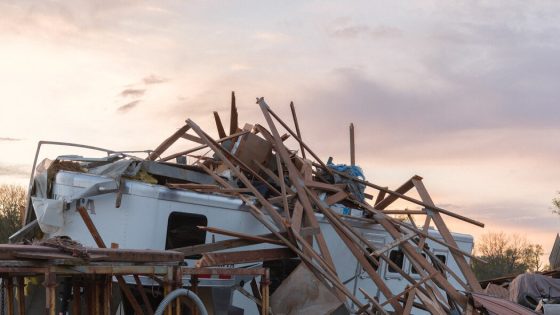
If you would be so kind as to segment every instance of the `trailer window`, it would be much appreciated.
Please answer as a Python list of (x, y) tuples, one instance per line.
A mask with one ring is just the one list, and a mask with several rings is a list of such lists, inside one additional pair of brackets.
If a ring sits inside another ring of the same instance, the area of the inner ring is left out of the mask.
[(203, 215), (186, 213), (176, 212), (172, 212), (169, 217), (168, 220), (166, 243), (165, 249), (170, 249), (195, 245), (204, 244), (206, 239), (206, 231), (198, 229), (197, 226), (207, 226), (207, 218)]
[[(404, 260), (404, 253), (400, 250), (393, 250), (390, 252), (389, 259), (393, 262), (401, 269), (402, 269)], [(388, 267), (388, 271), (391, 272), (395, 273), (398, 271), (389, 265)]]
[[(411, 273), (414, 274), (419, 274), (415, 267), (411, 264)], [(426, 258), (426, 254), (425, 253), (421, 253), (421, 255), (425, 258)]]

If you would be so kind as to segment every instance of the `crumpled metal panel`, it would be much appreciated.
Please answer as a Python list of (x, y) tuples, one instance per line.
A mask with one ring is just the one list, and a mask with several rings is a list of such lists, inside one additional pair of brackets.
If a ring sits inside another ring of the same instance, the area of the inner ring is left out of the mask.
[(499, 298), (477, 293), (471, 293), (477, 307), (480, 306), (484, 307), (490, 315), (533, 315), (537, 313), (525, 307), (511, 301)]

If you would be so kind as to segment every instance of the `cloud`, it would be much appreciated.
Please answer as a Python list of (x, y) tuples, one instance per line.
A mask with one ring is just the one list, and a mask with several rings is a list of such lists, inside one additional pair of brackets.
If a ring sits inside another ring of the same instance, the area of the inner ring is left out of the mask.
[(125, 97), (131, 97), (135, 98), (143, 96), (146, 91), (146, 89), (141, 89), (127, 88), (120, 93), (120, 96)]
[(22, 139), (17, 138), (5, 137), (0, 137), (0, 141), (11, 141), (9, 142), (17, 141), (21, 141)]
[(142, 100), (135, 100), (133, 101), (128, 103), (121, 106), (117, 109), (118, 112), (123, 113), (129, 112), (131, 110), (137, 106), (141, 101)]
[(143, 83), (147, 85), (164, 83), (170, 80), (152, 74), (142, 79)]
[(28, 166), (22, 165), (16, 165), (0, 163), (0, 176), (9, 176), (23, 178), (27, 177), (30, 175), (29, 168)]
[(363, 24), (351, 24), (353, 25), (334, 26), (329, 32), (330, 35), (337, 38), (351, 38), (366, 37), (379, 39), (380, 38), (387, 38), (399, 36), (402, 34), (401, 30), (397, 28), (388, 26), (381, 26), (371, 27), (367, 25)]

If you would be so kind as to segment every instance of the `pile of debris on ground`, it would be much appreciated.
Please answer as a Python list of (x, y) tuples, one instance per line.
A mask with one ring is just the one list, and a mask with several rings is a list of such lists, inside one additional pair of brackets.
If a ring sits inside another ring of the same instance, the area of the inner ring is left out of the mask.
[[(489, 304), (468, 262), (477, 258), (459, 248), (444, 220), (448, 216), (481, 227), (482, 223), (436, 206), (419, 176), (414, 176), (394, 190), (367, 181), (359, 167), (355, 165), (353, 131), (351, 125), (351, 165), (337, 165), (319, 158), (303, 139), (293, 104), (291, 105), (294, 129), (281, 119), (260, 97), (257, 101), (268, 126), (246, 124), (239, 128), (234, 95), (232, 94), (229, 135), (227, 135), (218, 112), (213, 112), (219, 137), (216, 141), (208, 133), (190, 119), (145, 158), (139, 158), (123, 152), (108, 151), (109, 157), (103, 160), (88, 160), (64, 157), (44, 167), (34, 186), (35, 194), (48, 196), (49, 184), (57, 171), (66, 169), (117, 178), (121, 180), (132, 179), (175, 189), (230, 196), (240, 199), (258, 221), (269, 230), (269, 234), (253, 235), (211, 227), (198, 227), (214, 233), (229, 236), (233, 239), (173, 249), (189, 257), (201, 255), (195, 266), (200, 268), (297, 257), (302, 262), (276, 289), (271, 298), (271, 311), (275, 314), (330, 313), (345, 305), (354, 304), (354, 313), (409, 314), (414, 307), (435, 314), (476, 314)], [(361, 299), (350, 290), (339, 276), (323, 231), (318, 221), (318, 215), (326, 220), (367, 277), (380, 292), (376, 295), (359, 287)], [(380, 246), (374, 243), (353, 227), (353, 222), (380, 226), (394, 241)], [(29, 224), (12, 239), (21, 240), (38, 228), (48, 230), (60, 223), (35, 216), (29, 209), (26, 215)], [(391, 288), (377, 270), (383, 261), (406, 282), (403, 290)], [(428, 240), (446, 247), (459, 268), (453, 271), (427, 247)], [(387, 253), (397, 247), (418, 276), (412, 276)], [(164, 155), (180, 138), (198, 144), (194, 148)], [(420, 206), (420, 210), (388, 209), (399, 201), (405, 201)], [(244, 245), (273, 244), (273, 248), (243, 250)], [(314, 297), (303, 289), (312, 282), (319, 292)], [(116, 191), (119, 195), (119, 187), (96, 187), (97, 191)], [(430, 233), (431, 225), (435, 226), (442, 239), (436, 238)], [(33, 206), (48, 211), (50, 205), (41, 205), (39, 198)], [(298, 146), (290, 149), (285, 142), (291, 137)], [(87, 191), (74, 199), (78, 202), (93, 192)], [(408, 193), (414, 190), (420, 198), (411, 197)], [(365, 192), (366, 188), (376, 191), (373, 196)], [(196, 154), (204, 149), (209, 150), (203, 154)], [(87, 220), (87, 213), (79, 213)]]

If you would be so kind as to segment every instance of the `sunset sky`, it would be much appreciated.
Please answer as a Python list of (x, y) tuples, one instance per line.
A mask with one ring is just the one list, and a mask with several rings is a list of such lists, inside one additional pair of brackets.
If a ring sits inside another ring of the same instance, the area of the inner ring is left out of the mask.
[(555, 1), (418, 1), (414, 2), (348, 1), (14, 1), (1, 0), (0, 5), (0, 183), (27, 184), (36, 144), (41, 139), (83, 143), (119, 150), (152, 149), (189, 118), (214, 133), (212, 111), (216, 110), (227, 120), (231, 90), (236, 92), (241, 123), (264, 121), (254, 99), (263, 95), (270, 106), (289, 121), (289, 101), (295, 101), (304, 140), (325, 160), (331, 155), (337, 163), (348, 163), (348, 126), (351, 121), (356, 125), (357, 163), (363, 167), (368, 180), (394, 189), (414, 174), (421, 175), (437, 205), (486, 223), (485, 230), (450, 220), (453, 230), (477, 236), (488, 231), (525, 234), (531, 241), (543, 244), (547, 255), (560, 226), (560, 216), (552, 213), (551, 200), (560, 188), (560, 107), (558, 101), (560, 94), (560, 4)]

